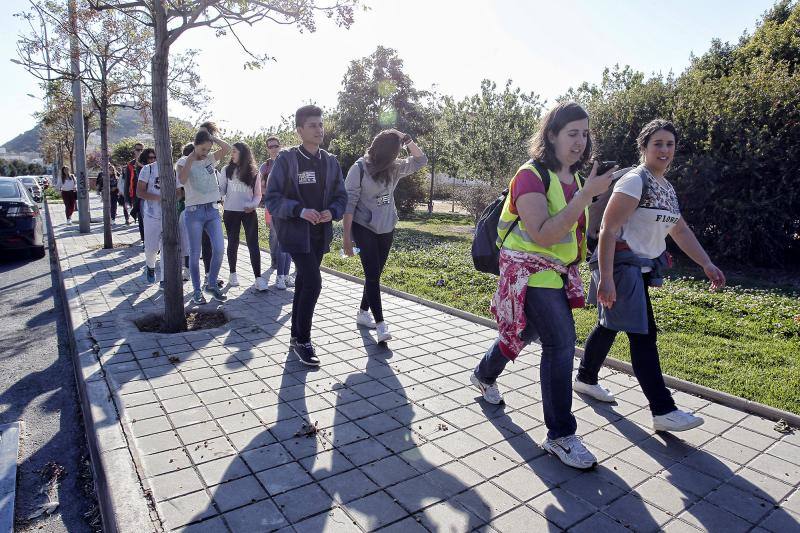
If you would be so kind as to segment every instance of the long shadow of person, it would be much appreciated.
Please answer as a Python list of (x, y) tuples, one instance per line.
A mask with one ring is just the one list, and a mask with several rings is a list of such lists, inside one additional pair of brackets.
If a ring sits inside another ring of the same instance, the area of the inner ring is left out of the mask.
[[(454, 531), (471, 531), (491, 520), (491, 507), (462, 480), (468, 478), (483, 480), (440, 448), (412, 429), (413, 424), (432, 414), (408, 399), (402, 384), (388, 362), (394, 355), (390, 349), (379, 345), (362, 329), (362, 339), (367, 358), (363, 372), (350, 373), (337, 389), (335, 418), (331, 433), (327, 436), (334, 448), (332, 455), (332, 473), (344, 472), (326, 479), (322, 484), (332, 497), (363, 529), (370, 531), (394, 522), (411, 531), (421, 530), (420, 523), (433, 530)], [(327, 527), (333, 527), (333, 515)]]
[[(628, 418), (620, 417), (611, 406), (589, 403), (593, 412), (610, 422), (607, 428), (635, 444), (620, 453), (618, 457), (646, 471), (649, 476), (630, 493), (611, 504), (606, 511), (624, 525), (636, 530), (653, 531), (662, 528), (673, 516), (702, 530), (748, 531), (774, 511), (769, 517), (772, 523), (797, 524), (796, 520), (778, 505), (779, 501), (793, 490), (791, 486), (708, 452), (703, 447), (719, 439), (702, 429), (686, 432), (686, 440), (667, 432), (652, 433)], [(761, 453), (727, 440), (725, 453), (744, 464)], [(643, 523), (642, 517), (652, 517)]]

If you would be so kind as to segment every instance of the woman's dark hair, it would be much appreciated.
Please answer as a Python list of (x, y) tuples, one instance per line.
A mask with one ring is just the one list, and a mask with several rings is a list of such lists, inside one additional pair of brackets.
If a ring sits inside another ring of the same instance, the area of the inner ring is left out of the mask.
[(307, 105), (300, 108), (296, 111), (295, 118), (295, 122), (297, 127), (304, 127), (306, 120), (311, 117), (321, 117), (323, 113), (322, 109), (317, 106), (313, 105)]
[(192, 143), (188, 143), (182, 147), (182, 154), (183, 156), (187, 156), (191, 154), (194, 150), (194, 144)]
[(110, 176), (118, 177), (118, 174), (116, 169), (115, 166), (111, 165), (109, 165), (109, 172)]
[(211, 134), (207, 131), (203, 130), (199, 130), (196, 134), (194, 139), (194, 143), (193, 143), (195, 147), (201, 144), (212, 143), (212, 138)]
[(149, 158), (151, 154), (155, 156), (155, 150), (152, 148), (145, 148), (140, 155), (138, 161), (140, 165), (144, 166), (150, 164)]
[(375, 181), (384, 185), (388, 184), (391, 178), (391, 171), (400, 152), (401, 146), (401, 140), (397, 134), (388, 130), (384, 130), (377, 134), (374, 138), (365, 155), (366, 166), (369, 173)]
[(201, 124), (200, 124), (199, 128), (205, 128), (211, 136), (216, 136), (218, 132), (219, 134), (219, 129), (215, 122), (211, 121), (206, 121)]
[[(529, 154), (534, 160), (539, 161), (552, 170), (557, 171), (561, 169), (561, 164), (556, 156), (554, 147), (549, 138), (549, 134), (558, 135), (568, 123), (589, 118), (588, 113), (578, 104), (574, 102), (561, 102), (542, 117), (537, 131), (531, 139), (529, 146)], [(585, 149), (578, 162), (572, 165), (569, 170), (573, 173), (580, 169), (590, 159), (593, 147), (591, 137), (589, 133)]]
[(65, 166), (62, 166), (61, 172), (61, 176), (62, 182), (69, 179), (73, 179), (71, 174), (70, 171), (69, 167)]
[(233, 144), (233, 148), (237, 149), (239, 153), (239, 162), (234, 164), (232, 156), (226, 168), (226, 175), (227, 179), (231, 179), (233, 174), (234, 169), (236, 169), (238, 179), (247, 185), (252, 189), (255, 185), (258, 171), (253, 160), (252, 152), (249, 146), (243, 142), (237, 142)]
[(643, 161), (646, 149), (652, 135), (661, 130), (664, 130), (672, 133), (675, 139), (675, 144), (677, 145), (679, 138), (678, 133), (673, 123), (664, 119), (654, 119), (643, 127), (636, 140), (642, 161)]

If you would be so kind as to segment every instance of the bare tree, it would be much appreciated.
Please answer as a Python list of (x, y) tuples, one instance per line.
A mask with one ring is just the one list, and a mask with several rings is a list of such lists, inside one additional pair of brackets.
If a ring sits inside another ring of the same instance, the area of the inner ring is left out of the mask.
[[(326, 5), (320, 0), (88, 0), (92, 7), (98, 11), (111, 10), (120, 11), (142, 26), (151, 28), (155, 34), (151, 52), (152, 102), (154, 134), (157, 154), (170, 154), (172, 150), (170, 143), (168, 115), (168, 79), (170, 47), (188, 30), (200, 27), (212, 28), (219, 35), (231, 34), (249, 57), (244, 67), (257, 68), (270, 58), (265, 55), (256, 55), (249, 50), (236, 33), (236, 26), (250, 26), (263, 21), (296, 26), (302, 31), (314, 31), (316, 27), (316, 15), (321, 14), (334, 19), (339, 26), (349, 27), (354, 19), (354, 8), (360, 0), (331, 0)], [(164, 296), (165, 305), (164, 330), (170, 332), (185, 330), (186, 326), (178, 249), (178, 229), (175, 190), (175, 174), (170, 160), (163, 156), (158, 159), (162, 198), (163, 253), (165, 285)]]
[[(146, 110), (150, 104), (149, 62), (153, 36), (150, 28), (140, 25), (123, 13), (115, 11), (98, 11), (90, 8), (86, 0), (78, 2), (74, 27), (70, 22), (66, 7), (63, 3), (52, 0), (31, 0), (31, 10), (18, 15), (29, 22), (29, 31), (21, 35), (17, 44), (19, 62), (32, 74), (41, 79), (72, 79), (69, 62), (70, 57), (68, 44), (71, 38), (76, 38), (80, 48), (80, 80), (88, 95), (90, 114), (99, 114), (99, 123), (95, 129), (85, 123), (85, 143), (91, 131), (99, 130), (101, 145), (101, 168), (103, 175), (104, 248), (113, 247), (110, 214), (110, 186), (108, 133), (109, 123), (117, 109), (123, 107)], [(169, 72), (171, 95), (187, 105), (196, 106), (204, 93), (194, 69), (195, 65), (191, 53), (178, 56), (173, 70)]]

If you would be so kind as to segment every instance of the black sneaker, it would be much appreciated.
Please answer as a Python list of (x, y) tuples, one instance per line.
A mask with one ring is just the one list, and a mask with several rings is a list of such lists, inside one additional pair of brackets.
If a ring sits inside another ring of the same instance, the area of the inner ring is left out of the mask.
[(211, 295), (212, 298), (220, 302), (224, 302), (227, 300), (227, 296), (223, 293), (222, 293), (218, 287), (214, 287), (206, 285), (204, 288), (205, 292)]
[(297, 338), (295, 337), (290, 337), (289, 345), (290, 349), (294, 349), (294, 348), (297, 344)]
[(313, 346), (310, 342), (304, 344), (296, 343), (293, 349), (294, 352), (303, 363), (308, 366), (319, 366), (320, 362), (318, 357), (317, 357)]

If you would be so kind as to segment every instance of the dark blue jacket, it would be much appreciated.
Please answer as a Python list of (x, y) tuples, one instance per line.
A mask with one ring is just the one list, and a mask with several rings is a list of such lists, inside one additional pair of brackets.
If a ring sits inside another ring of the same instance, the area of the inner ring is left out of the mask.
[(663, 271), (671, 264), (667, 251), (654, 260), (637, 257), (631, 250), (617, 250), (614, 255), (613, 274), (616, 292), (616, 300), (611, 310), (597, 303), (597, 290), (600, 280), (598, 252), (597, 248), (589, 261), (592, 276), (588, 293), (587, 302), (598, 307), (598, 321), (602, 326), (613, 330), (639, 334), (648, 334), (648, 321), (645, 283), (641, 268), (648, 267), (652, 269), (648, 278), (649, 286), (661, 286), (663, 281)]
[[(299, 216), (301, 209), (305, 207), (299, 188), (298, 177), (297, 146), (280, 152), (270, 171), (265, 199), (266, 208), (270, 212), (277, 237), (283, 252), (290, 253), (311, 253), (310, 223)], [(331, 213), (334, 220), (341, 220), (346, 208), (348, 197), (344, 184), (341, 168), (336, 158), (320, 148), (321, 155), (326, 168), (326, 178), (323, 203)], [(332, 222), (323, 223), (324, 243), (324, 253), (329, 251), (333, 235)]]

